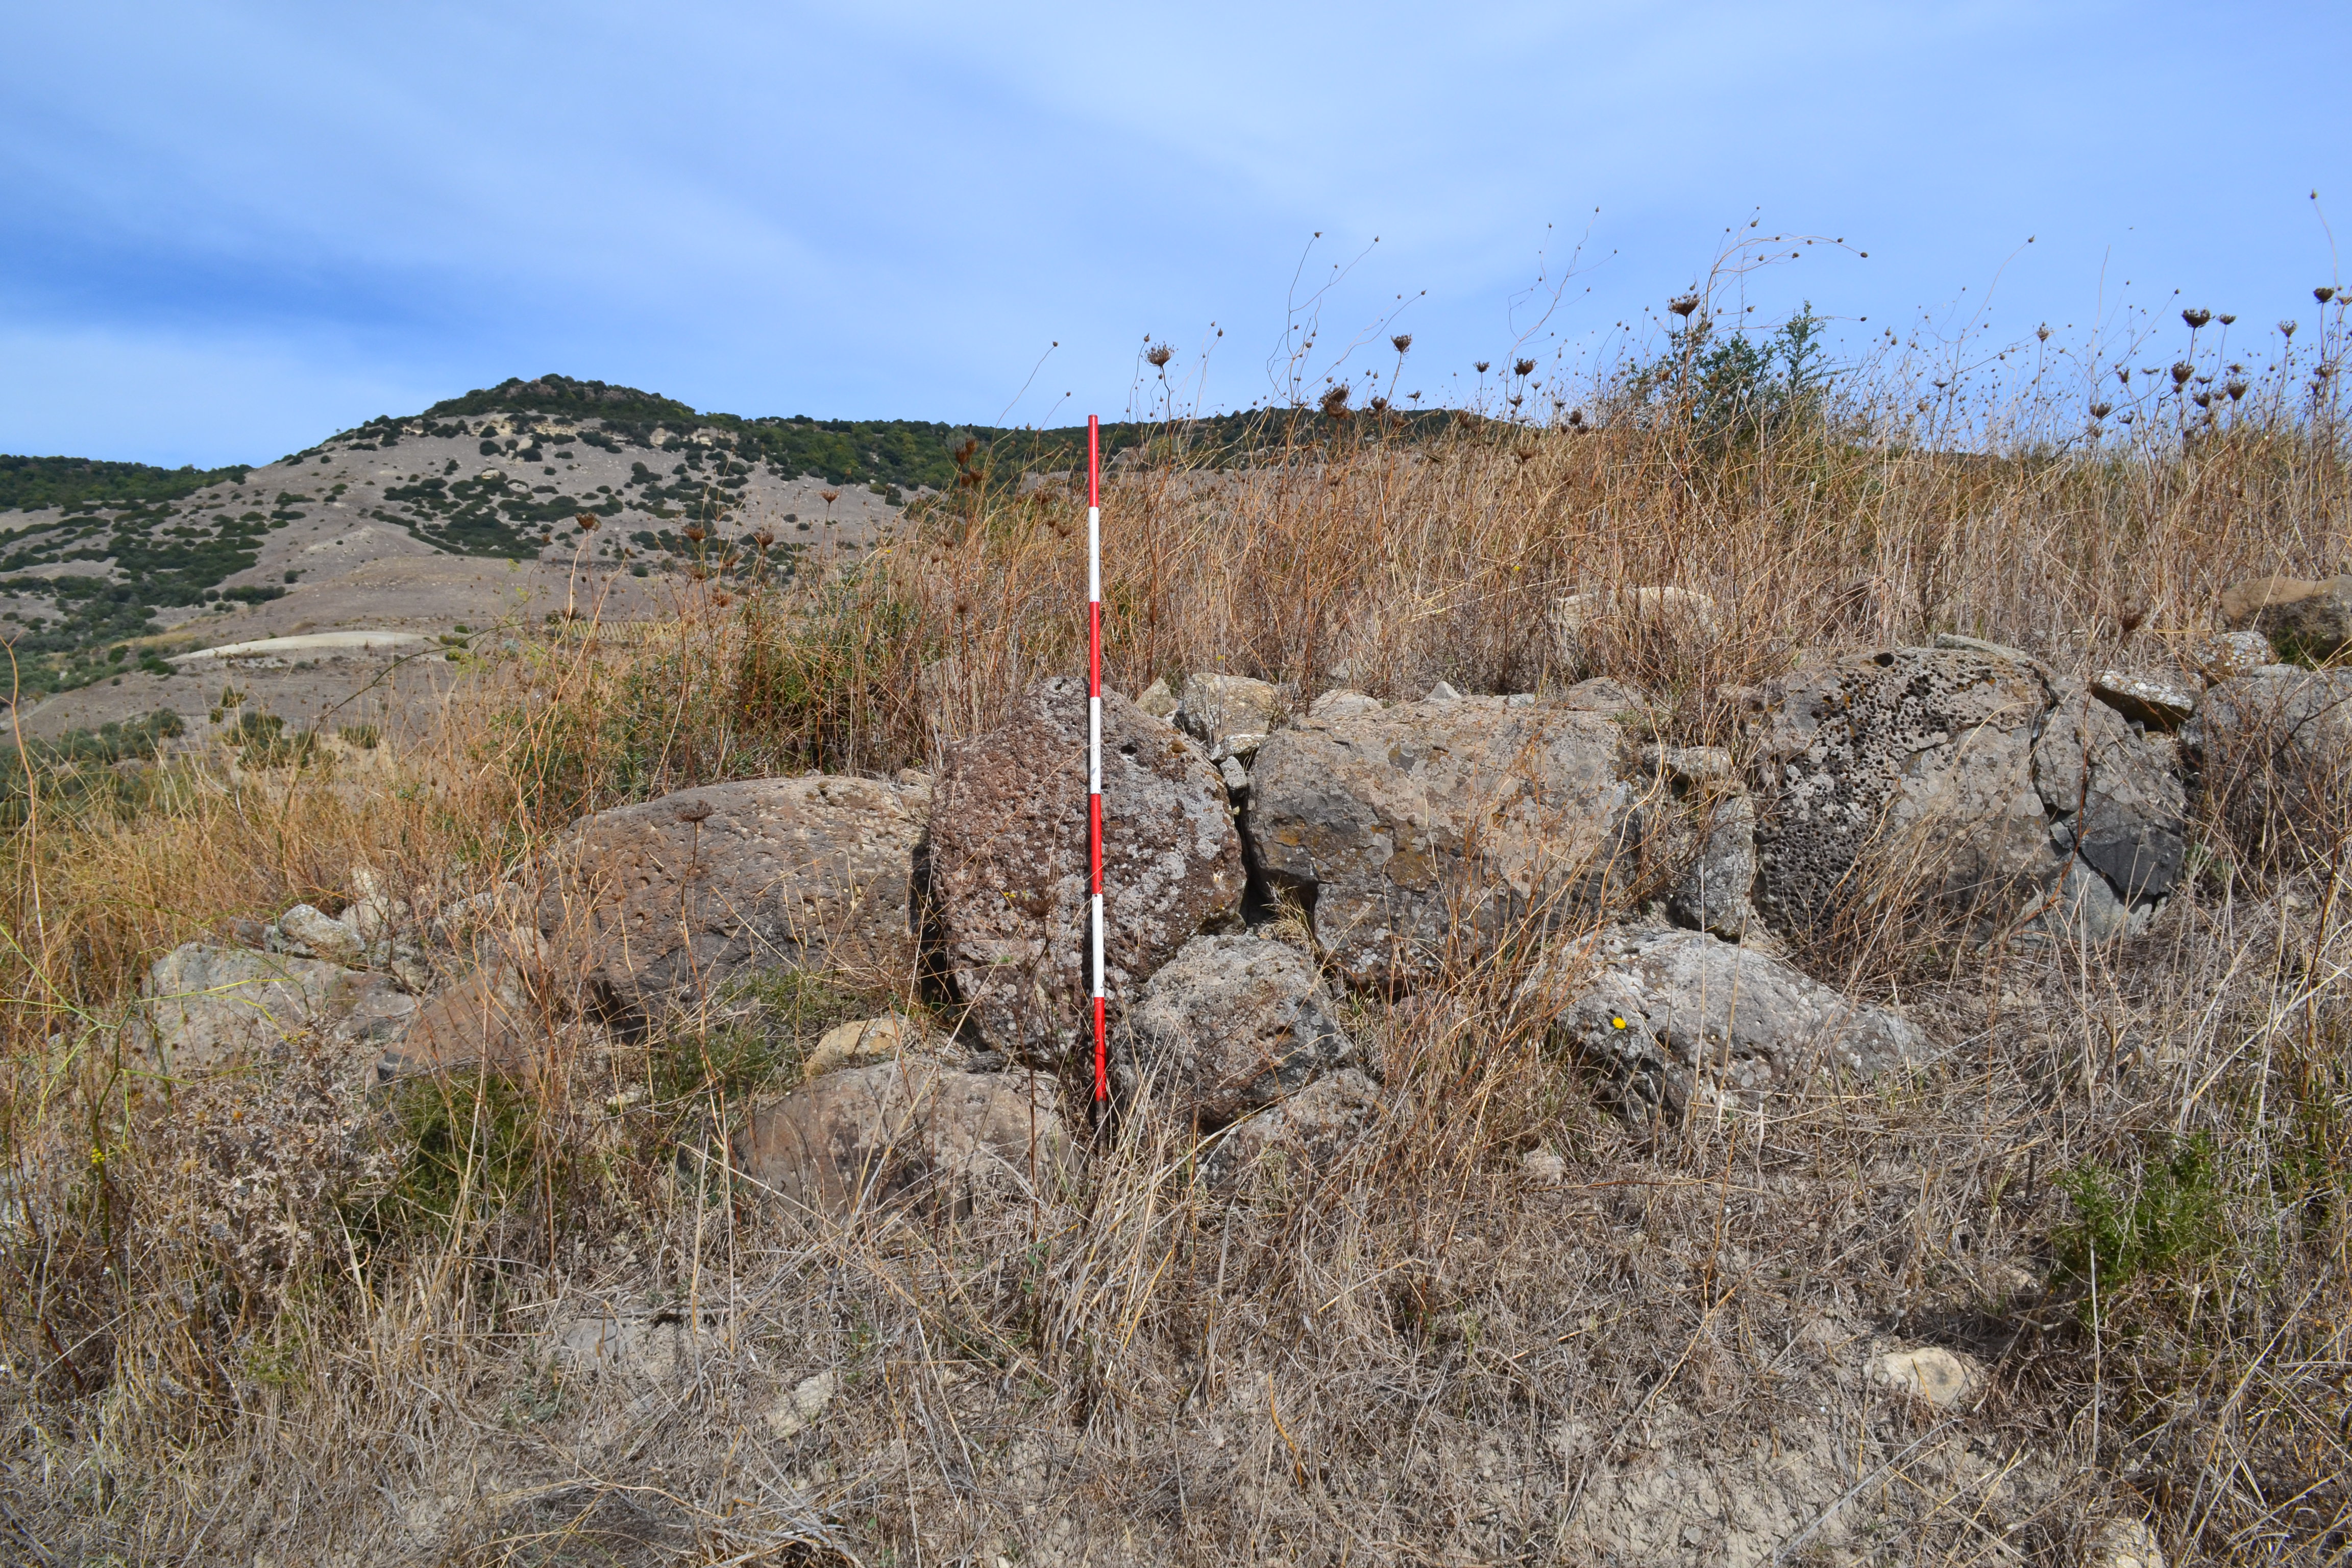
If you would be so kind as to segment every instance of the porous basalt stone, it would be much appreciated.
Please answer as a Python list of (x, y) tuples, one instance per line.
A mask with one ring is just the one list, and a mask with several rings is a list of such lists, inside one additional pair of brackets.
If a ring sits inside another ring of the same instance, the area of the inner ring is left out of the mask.
[(1754, 914), (1751, 897), (1756, 870), (1754, 807), (1727, 750), (1711, 746), (1675, 747), (1647, 744), (1638, 752), (1634, 775), (1648, 797), (1639, 813), (1648, 845), (1682, 862), (1682, 871), (1666, 894), (1664, 910), (1674, 924), (1739, 941)]
[(2192, 643), (2187, 650), (2187, 661), (2207, 686), (2241, 675), (2250, 674), (2275, 661), (2275, 652), (2266, 636), (2253, 631), (2225, 631)]
[(348, 965), (358, 963), (364, 943), (354, 927), (328, 915), (309, 903), (298, 903), (280, 915), (264, 940), (276, 950), (299, 956)]
[[(1030, 687), (1002, 727), (952, 752), (939, 783), (924, 871), (925, 912), (940, 963), (988, 1044), (1040, 1066), (1054, 1066), (1091, 1034), (1087, 774), (1087, 699), (1084, 682), (1057, 677)], [(1222, 780), (1196, 745), (1171, 725), (1110, 693), (1102, 700), (1107, 984), (1113, 1012), (1193, 936), (1237, 926), (1244, 879), (1241, 846)]]
[(1367, 1073), (1344, 1068), (1316, 1079), (1299, 1090), (1229, 1126), (1210, 1143), (1202, 1166), (1203, 1178), (1213, 1186), (1228, 1185), (1250, 1177), (1276, 1182), (1288, 1178), (1313, 1179), (1364, 1138), (1381, 1114), (1380, 1088)]
[(1564, 595), (1554, 602), (1549, 616), (1555, 659), (1559, 669), (1575, 675), (1590, 668), (1604, 632), (1627, 639), (1664, 637), (1684, 643), (1714, 636), (1717, 604), (1708, 595), (1672, 584), (1616, 588), (1599, 588)]
[(1448, 954), (1471, 958), (1531, 922), (1538, 926), (1602, 892), (1633, 792), (1618, 775), (1624, 747), (1611, 716), (1582, 706), (1496, 698), (1461, 698), (1303, 721), (1271, 736), (1255, 757), (1244, 824), (1255, 859), (1274, 890), (1307, 911), (1320, 949), (1350, 985), (1408, 984), (1433, 972)]
[(2187, 798), (2170, 739), (2141, 734), (2079, 682), (2057, 679), (2028, 661), (1966, 649), (1899, 648), (1832, 660), (1785, 677), (1769, 690), (1758, 761), (1766, 797), (1759, 829), (1759, 910), (1782, 930), (1822, 923), (1843, 903), (1891, 889), (1900, 897), (1930, 899), (1980, 925), (2018, 921), (2029, 931), (2073, 930), (2100, 940), (2145, 924), (2182, 875)]
[(1769, 686), (1756, 764), (1767, 795), (1758, 830), (1759, 911), (1781, 928), (1815, 924), (1855, 894), (1856, 867), (1868, 850), (1894, 875), (1923, 882), (1928, 891), (1969, 909), (2021, 897), (2054, 871), (2046, 808), (2033, 780), (2034, 731), (2052, 698), (2041, 673), (2019, 660), (1973, 651), (1899, 648), (1842, 658), (1801, 668)]
[(2089, 684), (2094, 696), (2127, 720), (2159, 730), (2173, 731), (2193, 715), (2197, 703), (2197, 693), (2186, 685), (2168, 679), (2105, 669)]
[(1702, 803), (1697, 848), (1684, 874), (1666, 895), (1666, 913), (1676, 925), (1738, 942), (1754, 917), (1751, 897), (1757, 871), (1754, 802), (1744, 793), (1717, 795)]
[(1181, 729), (1198, 742), (1214, 763), (1231, 756), (1247, 758), (1286, 717), (1288, 706), (1280, 689), (1267, 681), (1248, 678), (1198, 671), (1187, 677), (1171, 720)]

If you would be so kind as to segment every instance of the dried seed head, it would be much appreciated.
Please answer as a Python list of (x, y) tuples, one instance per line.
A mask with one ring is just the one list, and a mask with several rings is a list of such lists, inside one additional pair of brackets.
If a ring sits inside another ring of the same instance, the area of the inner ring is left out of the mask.
[(706, 530), (698, 524), (689, 524), (681, 531), (683, 537), (690, 542), (698, 543), (702, 542), (708, 535)]
[(2211, 311), (2201, 308), (2184, 309), (2181, 313), (2182, 319), (2193, 331), (2200, 329), (2211, 321)]
[(1696, 292), (1675, 297), (1669, 301), (1668, 308), (1671, 312), (1685, 320), (1697, 310), (1701, 302), (1701, 297)]
[(1173, 350), (1169, 344), (1162, 342), (1153, 346), (1145, 355), (1147, 361), (1156, 368), (1163, 368), (1173, 358)]
[(575, 524), (579, 531), (584, 533), (595, 531), (600, 525), (601, 521), (594, 513), (582, 512), (575, 516)]
[(2131, 373), (2130, 366), (2118, 366), (2116, 372), (2120, 383), (2128, 387)]
[(1383, 396), (1374, 396), (1370, 403), (1370, 407), (1376, 413), (1385, 413), (1390, 405), (1389, 398)]
[(710, 596), (711, 602), (717, 607), (724, 608), (732, 602), (731, 595), (723, 589), (713, 591)]
[(2211, 393), (2200, 391), (2193, 395), (2193, 401), (2201, 408), (2207, 408), (2210, 406), (2212, 400)]
[(1475, 363), (1475, 370), (1483, 375), (1490, 367), (1490, 362), (1482, 360)]
[(2045, 322), (2037, 327), (2036, 333), (2037, 339), (2045, 343), (2053, 333)]
[(1536, 367), (1536, 360), (1523, 358), (1515, 361), (1513, 368), (1516, 375), (1523, 378), (1530, 374)]
[(2102, 401), (2090, 404), (2088, 411), (2092, 419), (2095, 421), (2104, 420), (2112, 411), (2112, 404)]
[(2236, 319), (2233, 313), (2225, 312), (2219, 315), (2218, 319), (2224, 327), (2233, 324)]
[(1349, 404), (1350, 386), (1346, 383), (1339, 383), (1328, 389), (1319, 399), (1320, 411), (1326, 416), (1335, 419), (1347, 417), (1349, 414)]
[(1570, 410), (1568, 416), (1568, 423), (1572, 426), (1581, 426), (1584, 416), (1580, 408)]
[(2285, 338), (2291, 339), (2297, 328), (2298, 323), (2292, 320), (2282, 320), (2278, 324), (2278, 329)]
[(2323, 305), (2332, 301), (2337, 290), (2329, 285), (2313, 289), (2313, 295), (2315, 300)]
[(827, 489), (820, 491), (820, 497), (829, 506), (838, 500), (841, 492), (835, 489)]
[(1391, 342), (1393, 349), (1401, 355), (1410, 351), (1413, 339), (1411, 333), (1403, 333), (1392, 336)]
[(2187, 362), (2176, 362), (2171, 368), (2171, 374), (2176, 386), (2185, 384), (2195, 373), (2193, 365)]
[(2223, 390), (2232, 402), (2242, 399), (2248, 389), (2248, 383), (2241, 379), (2233, 379), (2224, 384)]

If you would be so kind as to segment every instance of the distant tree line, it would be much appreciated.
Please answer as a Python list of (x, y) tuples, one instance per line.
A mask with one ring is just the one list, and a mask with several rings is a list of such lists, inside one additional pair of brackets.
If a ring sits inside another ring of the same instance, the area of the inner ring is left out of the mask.
[(0, 510), (70, 507), (83, 502), (154, 501), (176, 499), (219, 481), (243, 483), (249, 469), (248, 464), (205, 470), (188, 466), (173, 469), (133, 462), (60, 457), (0, 456)]

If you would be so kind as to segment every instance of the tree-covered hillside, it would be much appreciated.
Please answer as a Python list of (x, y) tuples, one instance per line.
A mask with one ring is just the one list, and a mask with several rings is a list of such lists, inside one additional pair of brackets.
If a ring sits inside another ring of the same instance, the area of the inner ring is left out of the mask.
[(158, 501), (176, 499), (221, 479), (241, 483), (249, 467), (246, 465), (206, 470), (188, 467), (167, 468), (134, 462), (71, 458), (0, 455), (0, 511), (72, 506), (82, 501)]

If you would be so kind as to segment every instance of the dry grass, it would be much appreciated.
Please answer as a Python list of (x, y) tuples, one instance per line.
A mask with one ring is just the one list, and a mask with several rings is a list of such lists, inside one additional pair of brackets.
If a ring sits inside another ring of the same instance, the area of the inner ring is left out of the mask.
[[(370, 1104), (308, 1059), (155, 1103), (121, 1054), (120, 1025), (145, 963), (226, 918), (348, 896), (363, 864), (425, 913), (525, 868), (545, 836), (581, 811), (709, 780), (812, 766), (878, 773), (928, 763), (1082, 648), (1082, 511), (1062, 486), (961, 492), (898, 552), (791, 594), (705, 582), (660, 625), (576, 627), (533, 647), (383, 771), (241, 774), (203, 755), (36, 816), (5, 847), (5, 1213), (0, 1213), (0, 1537), (22, 1561), (93, 1562), (1768, 1561), (2074, 1562), (2110, 1521), (2149, 1519), (2174, 1562), (2341, 1562), (2352, 1530), (2347, 1016), (2340, 820), (2285, 864), (2242, 863), (2218, 816), (2200, 824), (2200, 875), (2148, 934), (2116, 947), (1980, 951), (1925, 963), (1902, 921), (1841, 950), (1839, 981), (1897, 992), (1950, 1050), (1917, 1079), (1654, 1128), (1621, 1120), (1516, 1003), (1518, 973), (1467, 961), (1411, 999), (1358, 998), (1351, 1021), (1387, 1070), (1386, 1118), (1349, 1146), (1218, 1191), (1140, 1114), (1070, 1200), (821, 1226), (777, 1216), (725, 1179), (712, 1138), (814, 1016), (797, 992), (756, 1022), (691, 1018), (532, 1094), (485, 1084)], [(1581, 430), (1465, 422), (1439, 440), (1402, 441), (1364, 414), (1223, 474), (1167, 455), (1113, 484), (1106, 514), (1109, 679), (1127, 690), (1194, 668), (1381, 692), (1530, 689), (1564, 679), (1547, 616), (1560, 593), (1674, 583), (1717, 601), (1712, 634), (1624, 615), (1591, 629), (1585, 659), (1649, 692), (1661, 736), (1736, 742), (1740, 692), (1811, 650), (1963, 632), (2021, 645), (2063, 671), (2160, 664), (2235, 577), (2341, 570), (2347, 546), (2344, 452), (2325, 425), (2279, 416), (2144, 448), (1936, 450), (1849, 415), (1711, 451), (1654, 405), (1599, 404)], [(1993, 1369), (1979, 1404), (1941, 1415), (1875, 1389), (1859, 1370), (1874, 1341), (1961, 1346)], [(839, 1380), (824, 1417), (787, 1435), (770, 1418), (815, 1375)], [(601, 1371), (562, 1349), (602, 1323), (627, 1345)], [(1529, 1151), (1562, 1157), (1564, 1185), (1530, 1179)]]

